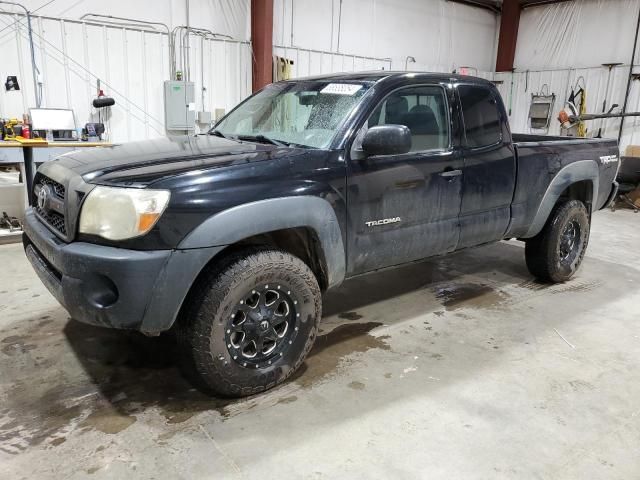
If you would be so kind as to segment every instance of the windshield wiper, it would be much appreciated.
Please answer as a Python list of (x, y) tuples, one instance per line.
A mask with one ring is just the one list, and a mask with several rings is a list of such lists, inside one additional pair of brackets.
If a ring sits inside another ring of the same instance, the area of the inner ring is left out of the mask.
[(214, 135), (223, 138), (227, 139), (234, 140), (257, 141), (263, 143), (267, 143), (279, 146), (306, 148), (312, 148), (307, 145), (300, 144), (292, 142), (288, 142), (283, 140), (276, 139), (260, 134), (254, 136), (250, 135), (246, 135), (232, 136), (225, 134), (220, 131), (216, 129), (208, 132), (209, 135)]
[(261, 143), (267, 143), (278, 146), (286, 146), (286, 147), (290, 146), (290, 143), (284, 141), (271, 138), (261, 134), (253, 136), (249, 135), (238, 135), (238, 139), (242, 140), (253, 141), (257, 141)]
[(232, 138), (224, 134), (220, 131), (216, 129), (209, 131), (209, 135), (214, 135), (223, 138), (227, 139), (231, 139)]

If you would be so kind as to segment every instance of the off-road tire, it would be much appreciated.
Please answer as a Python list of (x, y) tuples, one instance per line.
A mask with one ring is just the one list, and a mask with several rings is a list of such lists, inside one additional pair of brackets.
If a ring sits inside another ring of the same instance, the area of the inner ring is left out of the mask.
[[(567, 281), (575, 274), (582, 262), (588, 244), (590, 229), (590, 219), (588, 211), (584, 203), (578, 200), (572, 200), (561, 202), (556, 205), (543, 229), (539, 234), (525, 242), (525, 252), (526, 264), (530, 272), (541, 281), (556, 283)], [(579, 230), (576, 239), (575, 250), (568, 257), (564, 258), (561, 253), (563, 235), (570, 224)]]
[[(283, 382), (298, 369), (311, 349), (315, 340), (321, 315), (321, 292), (315, 275), (303, 261), (287, 252), (271, 249), (248, 249), (226, 256), (212, 268), (205, 271), (188, 296), (177, 326), (177, 340), (184, 362), (200, 388), (213, 395), (229, 397), (247, 396), (267, 390)], [(284, 345), (277, 358), (270, 359), (268, 365), (242, 365), (243, 358), (238, 359), (225, 336), (229, 318), (247, 292), (270, 285), (274, 288), (279, 287), (285, 294), (288, 290), (296, 301), (295, 308), (297, 319), (294, 337)]]

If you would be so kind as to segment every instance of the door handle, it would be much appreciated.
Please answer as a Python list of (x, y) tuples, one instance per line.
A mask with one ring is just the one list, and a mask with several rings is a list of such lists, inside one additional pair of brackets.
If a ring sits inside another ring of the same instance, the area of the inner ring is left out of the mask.
[(395, 188), (400, 189), (405, 189), (416, 188), (422, 185), (424, 185), (425, 181), (424, 178), (416, 178), (418, 179), (413, 179), (405, 181), (397, 182), (394, 184)]
[(451, 170), (446, 170), (440, 173), (439, 175), (446, 178), (451, 178), (456, 177), (462, 175), (462, 170), (458, 169), (449, 169)]

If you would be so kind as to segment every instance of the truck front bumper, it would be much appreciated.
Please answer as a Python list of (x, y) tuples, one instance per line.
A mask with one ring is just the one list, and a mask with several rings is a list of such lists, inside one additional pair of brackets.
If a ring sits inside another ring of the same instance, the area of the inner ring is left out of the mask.
[(114, 328), (139, 330), (149, 334), (157, 334), (171, 327), (191, 286), (204, 266), (222, 247), (187, 250), (136, 251), (81, 242), (64, 243), (37, 219), (33, 210), (28, 208), (25, 216), (23, 242), (26, 255), (42, 282), (74, 319), (89, 324)]

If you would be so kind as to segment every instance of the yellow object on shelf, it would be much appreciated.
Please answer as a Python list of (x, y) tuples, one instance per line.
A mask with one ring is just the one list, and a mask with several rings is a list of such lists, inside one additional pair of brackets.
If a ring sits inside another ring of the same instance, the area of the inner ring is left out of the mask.
[(21, 136), (15, 136), (14, 140), (24, 145), (34, 145), (43, 146), (48, 145), (48, 142), (44, 139), (39, 138), (33, 139), (27, 139)]
[(17, 118), (13, 118), (6, 120), (4, 124), (4, 132), (5, 132), (3, 140), (12, 140), (15, 138), (14, 127), (19, 124), (19, 122)]

